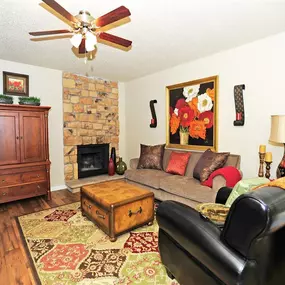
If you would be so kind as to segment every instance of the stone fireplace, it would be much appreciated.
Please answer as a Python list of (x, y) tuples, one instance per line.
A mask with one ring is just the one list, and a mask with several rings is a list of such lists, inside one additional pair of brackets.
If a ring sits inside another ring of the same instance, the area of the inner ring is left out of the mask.
[(78, 174), (78, 178), (82, 178), (104, 174), (108, 173), (109, 150), (109, 144), (92, 144), (90, 145), (83, 145), (77, 146), (77, 152)]
[[(114, 146), (118, 157), (119, 153), (119, 134), (118, 83), (106, 80), (76, 75), (77, 74), (63, 72), (63, 90), (64, 140), (64, 165), (65, 181), (74, 180), (78, 179), (79, 169), (78, 160), (78, 147), (83, 146), (87, 146), (93, 144), (107, 144), (109, 148), (107, 153), (110, 153), (110, 148)], [(85, 159), (91, 161), (91, 157)], [(97, 165), (93, 167), (97, 168)], [(85, 171), (81, 171), (81, 174)]]

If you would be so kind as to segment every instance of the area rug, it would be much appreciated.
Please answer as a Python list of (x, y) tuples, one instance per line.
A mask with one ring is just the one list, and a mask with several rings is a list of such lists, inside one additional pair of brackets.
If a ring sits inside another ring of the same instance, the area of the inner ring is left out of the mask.
[(175, 280), (171, 280), (167, 275), (164, 267), (161, 262), (158, 247), (158, 226), (156, 220), (152, 226), (147, 226), (139, 228), (121, 236), (114, 243), (110, 242), (108, 237), (95, 225), (85, 217), (82, 216), (79, 202), (18, 217), (18, 223), (24, 245), (33, 265), (35, 277), (39, 284), (48, 285), (70, 285), (74, 284), (89, 285), (166, 285), (179, 285)]

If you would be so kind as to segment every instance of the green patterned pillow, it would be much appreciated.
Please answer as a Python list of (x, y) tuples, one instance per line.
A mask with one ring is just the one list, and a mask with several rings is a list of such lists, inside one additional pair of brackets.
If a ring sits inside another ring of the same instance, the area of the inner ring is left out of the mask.
[(260, 185), (270, 182), (270, 180), (266, 178), (262, 177), (258, 177), (256, 178), (244, 179), (238, 182), (234, 187), (232, 191), (225, 204), (226, 207), (230, 207), (237, 197), (249, 191), (253, 188)]

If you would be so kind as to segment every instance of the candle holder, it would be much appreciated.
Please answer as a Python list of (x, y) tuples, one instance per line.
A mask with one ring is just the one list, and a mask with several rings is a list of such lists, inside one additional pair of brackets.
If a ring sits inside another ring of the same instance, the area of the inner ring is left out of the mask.
[(271, 166), (272, 161), (265, 161), (266, 165), (266, 171), (265, 176), (268, 180), (270, 177), (270, 168), (271, 170), (270, 164)]
[(260, 177), (264, 177), (264, 165), (265, 153), (261, 153), (259, 152), (260, 163), (258, 175)]

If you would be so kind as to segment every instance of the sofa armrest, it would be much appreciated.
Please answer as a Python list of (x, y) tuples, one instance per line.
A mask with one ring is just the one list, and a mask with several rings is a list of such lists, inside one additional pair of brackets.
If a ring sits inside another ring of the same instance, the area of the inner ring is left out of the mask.
[(218, 192), (220, 188), (225, 187), (226, 185), (226, 180), (222, 175), (218, 175), (213, 178), (212, 189), (216, 192)]
[[(216, 192), (218, 192), (220, 188), (225, 187), (227, 183), (226, 184), (226, 180), (222, 175), (218, 175), (213, 178), (212, 187), (212, 189)], [(242, 172), (241, 170), (237, 170), (240, 172), (241, 178), (242, 176)]]
[[(245, 260), (237, 253), (225, 244), (220, 238), (221, 232), (217, 226), (216, 226), (206, 218), (205, 218), (198, 212), (192, 208), (179, 202), (171, 201), (164, 201), (159, 206), (157, 210), (157, 219), (159, 227), (159, 232), (163, 231), (175, 241), (182, 248), (211, 271), (217, 273), (217, 276), (227, 284), (234, 284), (232, 278), (237, 275), (245, 265)], [(166, 252), (161, 252), (162, 257)], [(221, 264), (227, 264), (223, 268)], [(160, 239), (159, 241), (159, 248), (160, 246)]]
[(138, 164), (139, 160), (139, 158), (134, 158), (130, 160), (130, 169), (137, 169)]
[(232, 191), (232, 188), (228, 187), (223, 187), (221, 188), (220, 188), (216, 196), (216, 198), (215, 203), (224, 204), (225, 204), (228, 198)]

